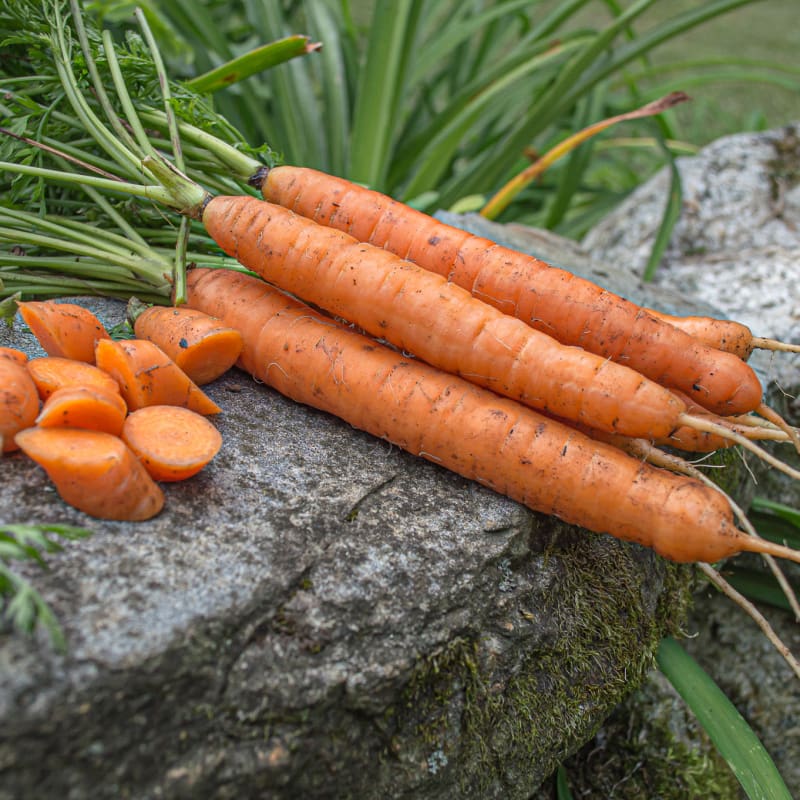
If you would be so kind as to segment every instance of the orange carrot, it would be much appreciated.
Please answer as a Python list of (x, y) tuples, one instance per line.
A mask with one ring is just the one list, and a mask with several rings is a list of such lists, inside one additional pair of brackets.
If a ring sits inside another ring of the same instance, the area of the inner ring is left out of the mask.
[[(695, 425), (695, 420), (685, 413), (685, 404), (671, 392), (632, 369), (576, 347), (563, 346), (545, 334), (479, 300), (449, 280), (388, 252), (357, 241), (341, 231), (324, 227), (283, 208), (247, 196), (219, 197), (212, 198), (203, 208), (203, 224), (221, 248), (273, 284), (360, 327), (431, 364), (542, 411), (602, 430), (653, 439), (667, 436), (679, 425)], [(751, 369), (734, 357), (729, 358), (749, 374)]]
[(235, 363), (241, 353), (242, 342), (240, 333), (224, 325), (212, 317), (196, 310), (183, 307), (150, 306), (136, 315), (133, 324), (136, 337), (154, 342), (164, 352), (199, 386), (213, 381), (229, 370)]
[(280, 166), (257, 178), (264, 198), (318, 222), (345, 231), (357, 239), (385, 249), (441, 275), (490, 304), (569, 345), (575, 345), (628, 366), (662, 384), (681, 389), (706, 409), (725, 416), (752, 411), (761, 403), (762, 389), (754, 372), (734, 356), (706, 346), (634, 304), (564, 270), (446, 224), (380, 194), (335, 177), (309, 169)]
[(87, 387), (95, 387), (110, 393), (119, 393), (118, 383), (107, 373), (92, 364), (62, 357), (52, 356), (33, 358), (28, 362), (27, 366), (42, 399), (46, 401), (53, 392), (61, 388), (78, 386)]
[(111, 338), (104, 326), (92, 312), (74, 303), (62, 303), (51, 301), (21, 301), (17, 304), (21, 316), (48, 355), (94, 363), (94, 353), (96, 340)]
[(693, 479), (650, 466), (510, 400), (400, 354), (325, 317), (256, 278), (233, 271), (195, 269), (188, 274), (188, 304), (217, 317), (243, 333), (244, 347), (239, 364), (260, 381), (299, 402), (336, 415), (348, 423), (508, 496), (537, 511), (557, 515), (568, 522), (652, 547), (663, 556), (678, 561), (715, 561), (743, 550), (765, 552), (800, 562), (800, 552), (745, 535), (735, 527), (730, 507), (720, 493)]
[(697, 340), (701, 341), (711, 347), (734, 354), (743, 360), (747, 360), (755, 349), (791, 352), (800, 352), (800, 344), (791, 344), (768, 338), (754, 336), (749, 328), (743, 324), (732, 320), (723, 320), (702, 316), (675, 316), (650, 309), (646, 309), (650, 314), (685, 332)]
[(10, 359), (21, 365), (25, 365), (28, 361), (28, 356), (23, 352), (14, 348), (4, 347), (0, 347), (0, 358), (5, 358)]
[(124, 400), (117, 390), (113, 392), (87, 386), (69, 386), (54, 391), (45, 402), (35, 423), (41, 427), (66, 427), (102, 431), (119, 436), (122, 431), (127, 412), (127, 407)]
[(199, 473), (214, 457), (222, 445), (222, 438), (218, 430), (203, 416), (180, 406), (155, 405), (142, 408), (132, 412), (125, 421), (121, 437), (142, 462), (153, 479), (160, 481), (181, 481)]
[(203, 415), (220, 413), (221, 409), (155, 344), (146, 340), (132, 339), (123, 341), (99, 340), (96, 349), (96, 362), (99, 368), (106, 372), (115, 380), (131, 412), (149, 405), (169, 405), (184, 406)]
[(45, 470), (64, 501), (91, 516), (103, 519), (137, 521), (151, 518), (163, 508), (164, 494), (147, 473), (143, 466), (121, 439), (108, 433), (74, 428), (51, 428), (33, 427), (18, 433), (16, 437), (18, 446)]
[(9, 353), (0, 358), (0, 452), (7, 453), (19, 449), (14, 438), (16, 433), (33, 425), (39, 410), (39, 396), (33, 380), (25, 365), (17, 360), (10, 348)]

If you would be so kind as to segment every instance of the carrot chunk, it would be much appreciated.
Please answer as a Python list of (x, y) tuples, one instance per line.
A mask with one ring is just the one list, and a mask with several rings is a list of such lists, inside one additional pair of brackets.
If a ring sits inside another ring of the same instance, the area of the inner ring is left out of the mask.
[(152, 478), (161, 481), (179, 481), (194, 476), (211, 461), (220, 449), (222, 442), (221, 434), (206, 418), (184, 407), (157, 405), (142, 408), (130, 413), (123, 426), (122, 438), (142, 462)]
[(120, 438), (104, 432), (67, 428), (49, 428), (33, 427), (18, 433), (16, 437), (18, 446), (45, 470), (63, 500), (74, 507), (93, 517), (104, 519), (135, 521), (146, 520), (158, 514), (164, 503), (163, 493), (136, 457)]
[(48, 356), (32, 359), (28, 362), (27, 366), (42, 399), (46, 400), (56, 390), (64, 387), (73, 386), (95, 387), (110, 393), (119, 393), (119, 387), (116, 381), (107, 373), (95, 366), (86, 362), (55, 356)]
[(110, 337), (104, 326), (92, 312), (74, 303), (60, 303), (51, 301), (18, 302), (19, 313), (48, 355), (61, 357), (94, 363), (95, 344), (100, 339), (109, 339)]
[(4, 347), (0, 347), (0, 358), (8, 358), (24, 366), (28, 361), (28, 356), (23, 352), (14, 348)]
[(183, 406), (204, 415), (220, 413), (221, 409), (155, 344), (147, 340), (134, 339), (122, 341), (100, 340), (96, 345), (96, 364), (115, 379), (131, 412), (150, 405), (168, 405)]
[(103, 431), (117, 436), (121, 434), (127, 411), (127, 407), (123, 398), (118, 392), (111, 392), (88, 386), (71, 386), (56, 390), (49, 396), (36, 420), (36, 424), (42, 427), (67, 427)]
[(0, 358), (0, 452), (12, 452), (19, 449), (14, 438), (16, 433), (33, 425), (39, 410), (39, 397), (35, 383), (24, 364), (19, 362), (12, 356)]
[(134, 323), (135, 337), (155, 342), (197, 385), (204, 385), (211, 382), (229, 370), (236, 362), (242, 351), (242, 336), (238, 331), (225, 325), (215, 318), (200, 311), (183, 307), (151, 306), (137, 316)]

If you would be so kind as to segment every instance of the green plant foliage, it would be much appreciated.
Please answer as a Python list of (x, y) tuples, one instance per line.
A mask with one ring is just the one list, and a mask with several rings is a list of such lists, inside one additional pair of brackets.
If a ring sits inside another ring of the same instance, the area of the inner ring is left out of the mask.
[(91, 531), (78, 527), (59, 524), (39, 525), (15, 525), (0, 525), (0, 619), (22, 633), (31, 634), (40, 623), (48, 630), (53, 644), (59, 650), (65, 649), (66, 643), (59, 625), (52, 611), (30, 582), (10, 566), (12, 561), (32, 561), (42, 568), (48, 568), (43, 554), (57, 552), (63, 548), (54, 536), (67, 540), (74, 540), (91, 536)]
[[(671, 90), (702, 82), (710, 64), (700, 59), (652, 67), (652, 52), (706, 22), (757, 0), (720, 0), (677, 9), (668, 17), (653, 17), (655, 0), (622, 3), (585, 0), (496, 0), (414, 0), (356, 4), (357, 21), (345, 0), (301, 0), (292, 4), (263, 0), (167, 0), (146, 6), (156, 35), (164, 38), (174, 75), (188, 79), (272, 40), (301, 32), (323, 43), (322, 50), (216, 93), (214, 105), (252, 144), (266, 142), (288, 162), (322, 169), (359, 181), (428, 210), (456, 205), (465, 197), (491, 194), (527, 164), (526, 149), (543, 153), (574, 130), (577, 118), (586, 123), (615, 115), (665, 93), (664, 79)], [(669, 158), (665, 148), (645, 145), (631, 162), (630, 150), (616, 153), (588, 144), (544, 178), (545, 191), (525, 192), (502, 217), (550, 227), (577, 236)], [(767, 80), (798, 89), (800, 74), (763, 61), (731, 59), (714, 70), (733, 80)], [(662, 126), (653, 120), (626, 124), (630, 137), (680, 139), (672, 111)], [(97, 0), (91, 5), (110, 19), (121, 19), (127, 0)]]
[(708, 675), (674, 639), (667, 637), (662, 642), (657, 653), (657, 661), (660, 669), (683, 698), (731, 768), (748, 796), (752, 800), (767, 798), (774, 800), (791, 800), (791, 796), (771, 758), (749, 725)]

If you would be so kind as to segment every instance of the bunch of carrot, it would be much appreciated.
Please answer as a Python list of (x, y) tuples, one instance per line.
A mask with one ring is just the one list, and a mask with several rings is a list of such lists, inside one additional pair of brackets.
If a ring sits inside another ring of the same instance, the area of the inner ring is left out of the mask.
[(160, 512), (165, 497), (156, 482), (184, 481), (204, 468), (221, 448), (221, 434), (207, 418), (221, 410), (198, 386), (212, 381), (232, 366), (243, 348), (239, 333), (194, 310), (153, 307), (140, 309), (134, 323), (135, 339), (114, 342), (94, 313), (74, 303), (19, 301), (19, 313), (48, 355), (31, 359), (19, 350), (0, 348), (0, 439), (5, 453), (21, 450), (45, 469), (63, 500), (93, 517), (121, 520), (145, 520)]
[[(188, 304), (219, 318), (242, 335), (240, 366), (291, 397), (340, 416), (347, 421), (543, 511), (595, 530), (640, 542), (675, 560), (710, 561), (743, 549), (800, 559), (797, 553), (747, 536), (736, 528), (729, 501), (701, 481), (653, 467), (628, 454), (640, 443), (670, 443), (703, 451), (736, 442), (795, 477), (800, 475), (754, 444), (761, 437), (800, 443), (797, 431), (763, 405), (760, 381), (742, 358), (681, 329), (678, 318), (665, 319), (551, 266), (449, 227), (382, 196), (333, 177), (289, 166), (251, 174), (264, 199), (241, 195), (213, 197), (181, 172), (180, 132), (165, 114), (176, 161), (172, 165), (153, 149), (122, 81), (113, 78), (129, 127), (110, 113), (108, 130), (86, 106), (72, 71), (60, 21), (53, 40), (67, 97), (108, 163), (136, 166), (136, 184), (81, 174), (49, 171), (22, 164), (3, 164), (4, 169), (115, 193), (124, 192), (164, 204), (200, 221), (218, 246), (263, 280), (226, 271), (188, 273)], [(193, 130), (193, 146), (212, 148), (208, 134)], [(86, 63), (92, 64), (92, 52), (80, 41)], [(106, 89), (92, 77), (99, 98)]]

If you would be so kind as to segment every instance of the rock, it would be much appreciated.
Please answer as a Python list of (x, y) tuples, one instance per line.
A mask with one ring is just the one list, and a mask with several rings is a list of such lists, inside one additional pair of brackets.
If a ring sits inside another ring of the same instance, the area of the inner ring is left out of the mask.
[[(745, 323), (759, 336), (776, 338), (789, 342), (800, 342), (800, 124), (767, 132), (724, 137), (704, 148), (697, 156), (677, 159), (683, 190), (683, 209), (653, 283), (660, 288), (681, 292), (718, 310), (722, 315)], [(668, 172), (662, 171), (639, 188), (586, 236), (582, 244), (598, 263), (621, 263), (640, 275), (648, 257), (667, 197)], [(795, 396), (800, 388), (800, 354), (773, 356), (762, 351), (754, 354), (753, 361), (772, 384)], [(793, 409), (800, 420), (800, 408)]]
[[(360, 798), (527, 798), (567, 754), (577, 749), (648, 672), (657, 641), (683, 619), (689, 570), (668, 564), (647, 550), (561, 524), (307, 408), (301, 408), (235, 370), (207, 389), (224, 410), (219, 419), (224, 448), (208, 468), (184, 484), (165, 485), (166, 510), (149, 522), (133, 524), (93, 520), (61, 503), (40, 469), (19, 453), (0, 460), (0, 523), (72, 523), (90, 528), (95, 534), (47, 557), (49, 571), (30, 564), (15, 565), (49, 603), (67, 636), (67, 653), (54, 652), (42, 630), (32, 639), (5, 628), (0, 634), (0, 799), (33, 798)], [(35, 343), (17, 321), (13, 330), (0, 325), (0, 343), (35, 353)], [(85, 302), (110, 326), (122, 318), (122, 303), (92, 299)]]

